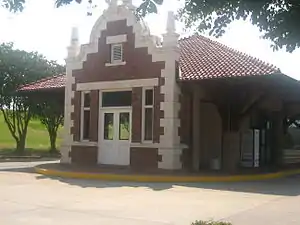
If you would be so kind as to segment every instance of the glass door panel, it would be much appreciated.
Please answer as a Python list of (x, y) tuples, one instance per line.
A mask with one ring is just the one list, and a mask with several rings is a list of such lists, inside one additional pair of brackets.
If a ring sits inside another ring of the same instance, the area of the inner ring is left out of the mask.
[(119, 140), (129, 140), (130, 138), (130, 113), (128, 112), (121, 112), (119, 115)]
[(114, 113), (104, 113), (104, 140), (113, 140), (114, 138)]

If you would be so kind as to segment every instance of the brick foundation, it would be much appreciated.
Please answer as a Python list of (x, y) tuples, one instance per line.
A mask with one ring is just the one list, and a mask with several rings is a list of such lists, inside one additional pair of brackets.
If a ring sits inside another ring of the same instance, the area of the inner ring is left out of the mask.
[(158, 149), (156, 148), (143, 148), (135, 147), (130, 149), (130, 165), (132, 169), (142, 170), (146, 170), (157, 169), (158, 167)]
[(98, 154), (98, 150), (97, 146), (72, 146), (71, 149), (71, 162), (75, 164), (86, 165), (95, 165), (97, 164)]

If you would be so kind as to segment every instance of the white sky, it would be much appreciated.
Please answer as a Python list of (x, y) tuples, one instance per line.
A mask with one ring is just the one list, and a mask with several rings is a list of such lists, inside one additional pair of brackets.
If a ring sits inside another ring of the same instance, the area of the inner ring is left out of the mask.
[[(29, 51), (37, 51), (43, 54), (48, 58), (63, 63), (66, 55), (66, 47), (68, 46), (70, 38), (70, 33), (72, 26), (79, 26), (80, 42), (85, 44), (89, 39), (90, 32), (93, 25), (96, 20), (101, 14), (106, 5), (104, 0), (93, 0), (99, 6), (93, 10), (93, 16), (90, 17), (86, 16), (87, 8), (86, 4), (79, 5), (75, 3), (58, 9), (54, 7), (54, 0), (27, 0), (28, 2), (24, 11), (16, 15), (10, 14), (5, 9), (0, 9), (0, 42), (14, 42), (16, 47), (22, 49)], [(224, 36), (218, 39), (222, 43), (273, 64), (280, 68), (282, 72), (297, 79), (300, 79), (300, 72), (299, 68), (300, 58), (300, 49), (295, 50), (293, 53), (288, 53), (283, 50), (275, 52), (271, 49), (269, 41), (261, 39), (259, 29), (248, 22), (240, 21), (235, 21), (228, 29)], [(172, 0), (165, 0), (164, 5), (159, 8), (159, 14), (148, 16), (146, 20), (153, 34), (163, 34), (166, 22), (166, 15), (168, 10), (176, 10), (180, 5), (178, 1)], [(178, 32), (183, 35), (182, 29), (183, 25), (178, 22)], [(138, 4), (139, 0), (133, 2)]]

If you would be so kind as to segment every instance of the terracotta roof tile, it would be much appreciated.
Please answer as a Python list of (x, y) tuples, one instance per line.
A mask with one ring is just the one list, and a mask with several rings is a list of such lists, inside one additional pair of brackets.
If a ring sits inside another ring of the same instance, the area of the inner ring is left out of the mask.
[[(180, 53), (180, 69), (181, 71), (179, 79), (184, 81), (189, 80), (196, 80), (211, 79), (229, 77), (239, 77), (263, 75), (267, 75), (276, 73), (280, 73), (280, 70), (274, 66), (254, 57), (228, 47), (218, 42), (200, 35), (194, 35), (187, 38), (182, 39), (179, 41)], [(24, 86), (19, 89), (22, 91), (29, 91), (41, 89), (46, 89), (61, 88), (65, 86), (65, 74), (43, 79)]]
[(230, 77), (252, 76), (261, 75), (267, 75), (275, 73), (280, 73), (280, 70), (274, 66), (256, 58), (228, 47), (220, 43), (200, 35), (195, 35), (182, 39), (179, 41), (180, 51), (180, 65), (181, 73), (180, 80), (197, 80)]
[(27, 91), (42, 90), (58, 88), (62, 88), (65, 87), (65, 78), (66, 78), (64, 74), (60, 74), (62, 75), (58, 75), (50, 77), (44, 78), (35, 82), (31, 83), (28, 84), (21, 87), (20, 87), (19, 91)]

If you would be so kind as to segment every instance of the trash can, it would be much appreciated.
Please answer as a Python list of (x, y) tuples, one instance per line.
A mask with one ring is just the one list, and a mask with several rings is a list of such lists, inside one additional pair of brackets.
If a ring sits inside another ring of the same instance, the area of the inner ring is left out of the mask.
[(216, 157), (215, 159), (214, 157), (211, 161), (211, 169), (214, 170), (220, 170), (221, 166), (220, 163), (220, 159)]

